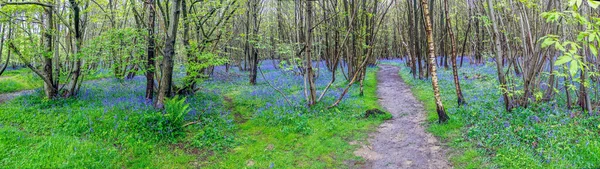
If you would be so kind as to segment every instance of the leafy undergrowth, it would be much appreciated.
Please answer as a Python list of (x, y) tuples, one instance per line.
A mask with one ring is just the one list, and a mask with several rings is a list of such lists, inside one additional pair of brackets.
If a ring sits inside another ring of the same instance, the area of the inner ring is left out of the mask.
[[(43, 86), (43, 80), (37, 76), (34, 72), (27, 68), (21, 68), (14, 70), (6, 70), (0, 77), (0, 94), (15, 92), (25, 90), (29, 90), (39, 88)], [(103, 71), (87, 74), (83, 76), (84, 80), (91, 80), (105, 78), (113, 76), (109, 72)], [(61, 76), (61, 81), (66, 81), (66, 77), (64, 74), (62, 78)]]
[[(326, 109), (340, 93), (346, 82), (339, 79), (319, 104), (311, 108), (305, 107), (301, 76), (264, 66), (263, 70), (268, 81), (283, 91), (292, 103), (288, 105), (279, 93), (272, 89), (260, 75), (258, 86), (247, 86), (247, 74), (233, 70), (227, 73), (218, 66), (214, 77), (204, 82), (202, 90), (194, 96), (173, 99), (166, 104), (169, 113), (155, 109), (144, 99), (145, 79), (140, 77), (125, 81), (105, 79), (84, 84), (78, 98), (48, 101), (41, 98), (43, 94), (38, 88), (36, 94), (19, 97), (0, 106), (0, 165), (9, 168), (189, 168), (197, 167), (208, 168), (338, 168), (345, 168), (345, 161), (363, 161), (352, 153), (359, 145), (349, 145), (350, 141), (364, 141), (368, 133), (391, 115), (368, 118), (362, 117), (366, 109), (379, 108), (377, 101), (375, 68), (369, 68), (363, 96), (359, 96), (358, 85), (352, 87), (344, 102), (338, 108)], [(320, 69), (318, 83), (320, 95), (332, 74)]]
[(503, 108), (503, 100), (499, 97), (500, 95), (495, 74), (495, 67), (490, 65), (484, 66), (466, 65), (460, 69), (461, 86), (468, 105), (458, 108), (456, 102), (456, 97), (451, 70), (439, 69), (440, 86), (445, 106), (451, 118), (448, 124), (441, 125), (436, 123), (437, 117), (430, 80), (422, 80), (414, 79), (408, 68), (404, 67), (402, 61), (395, 60), (383, 62), (403, 67), (400, 74), (404, 81), (410, 85), (415, 96), (425, 104), (430, 122), (429, 131), (446, 142), (452, 149), (451, 160), (456, 168), (596, 168), (600, 167), (600, 116), (596, 113), (584, 114), (574, 110), (568, 110), (556, 100), (546, 103), (533, 105), (528, 108), (520, 108), (507, 113)]

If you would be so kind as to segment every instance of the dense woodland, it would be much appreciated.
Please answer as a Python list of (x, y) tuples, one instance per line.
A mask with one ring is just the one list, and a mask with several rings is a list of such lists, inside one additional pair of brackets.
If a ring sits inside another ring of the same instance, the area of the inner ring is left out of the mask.
[[(144, 0), (2, 0), (0, 4), (0, 87), (0, 93), (5, 95), (17, 92), (19, 96), (13, 100), (0, 98), (0, 131), (5, 137), (0, 139), (0, 166), (18, 166), (30, 162), (13, 158), (34, 154), (55, 153), (42, 150), (35, 152), (20, 149), (10, 137), (30, 137), (30, 142), (21, 143), (26, 147), (61, 133), (61, 141), (79, 140), (66, 146), (87, 147), (87, 151), (110, 149), (109, 154), (93, 154), (63, 158), (74, 163), (59, 162), (25, 166), (38, 168), (111, 166), (125, 168), (163, 167), (168, 166), (214, 168), (266, 167), (303, 168), (316, 161), (315, 168), (345, 168), (355, 146), (347, 144), (352, 140), (364, 140), (369, 132), (389, 117), (385, 115), (372, 119), (358, 118), (368, 109), (383, 109), (377, 102), (377, 66), (383, 64), (401, 67), (400, 75), (430, 112), (427, 125), (432, 133), (448, 145), (450, 160), (455, 168), (595, 168), (600, 167), (600, 126), (598, 114), (600, 102), (600, 61), (598, 53), (600, 38), (600, 2), (588, 0), (340, 0)], [(249, 160), (243, 158), (260, 154), (264, 140), (277, 140), (291, 151), (305, 155), (297, 161), (285, 156)], [(324, 143), (316, 147), (328, 147), (311, 152), (305, 142)], [(341, 140), (332, 147), (325, 138)], [(102, 120), (107, 112), (114, 120)], [(161, 162), (143, 161), (158, 157)], [(320, 133), (322, 128), (329, 128), (328, 133)], [(287, 112), (294, 115), (279, 115), (278, 112)]]

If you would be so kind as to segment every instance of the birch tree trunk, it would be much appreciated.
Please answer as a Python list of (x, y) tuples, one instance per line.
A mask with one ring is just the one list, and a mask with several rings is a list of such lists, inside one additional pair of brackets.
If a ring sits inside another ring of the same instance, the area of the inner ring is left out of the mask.
[(441, 99), (439, 86), (438, 83), (438, 79), (436, 71), (435, 49), (432, 26), (431, 21), (431, 17), (429, 13), (429, 8), (427, 0), (421, 0), (423, 15), (425, 22), (425, 28), (428, 46), (429, 63), (430, 73), (432, 79), (432, 83), (434, 94), (436, 104), (436, 108), (439, 120), (440, 123), (444, 123), (448, 121), (449, 117), (446, 113)]

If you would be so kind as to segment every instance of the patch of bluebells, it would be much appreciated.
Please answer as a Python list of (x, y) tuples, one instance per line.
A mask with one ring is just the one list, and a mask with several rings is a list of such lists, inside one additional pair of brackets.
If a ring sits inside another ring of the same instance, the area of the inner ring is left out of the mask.
[[(264, 76), (259, 72), (257, 76), (257, 85), (253, 86), (248, 83), (248, 72), (242, 72), (232, 66), (227, 73), (224, 66), (215, 67), (212, 77), (205, 81), (203, 86), (208, 89), (226, 90), (229, 88), (234, 88), (241, 93), (235, 95), (234, 101), (246, 104), (255, 112), (252, 118), (258, 118), (266, 121), (272, 125), (278, 125), (282, 123), (297, 123), (302, 121), (301, 118), (308, 118), (312, 114), (316, 114), (320, 109), (307, 109), (304, 91), (304, 77), (296, 72), (292, 71), (287, 71), (279, 67), (279, 62), (270, 60), (261, 61), (260, 68), (263, 72)], [(324, 61), (313, 63), (315, 68), (317, 92), (317, 97), (321, 95), (325, 88), (331, 80), (332, 73), (327, 68)], [(337, 70), (336, 81), (323, 97), (322, 105), (330, 105), (340, 96), (345, 86), (345, 81), (341, 71)], [(358, 91), (358, 86), (353, 86), (349, 93), (344, 97), (345, 101), (349, 101), (357, 99)], [(283, 92), (290, 102), (286, 102), (281, 93), (272, 88), (274, 87)], [(351, 105), (343, 105), (349, 107)]]
[[(468, 104), (457, 109), (456, 105), (456, 98), (452, 70), (438, 69), (439, 81), (444, 102), (452, 119), (460, 121), (466, 126), (465, 136), (469, 141), (474, 143), (488, 154), (494, 154), (501, 149), (506, 153), (519, 154), (519, 158), (530, 158), (537, 163), (535, 165), (557, 168), (573, 167), (578, 168), (595, 168), (600, 167), (600, 157), (596, 155), (600, 153), (600, 117), (597, 111), (583, 114), (580, 109), (568, 110), (564, 104), (565, 102), (564, 88), (559, 89), (556, 99), (546, 103), (534, 104), (526, 108), (518, 108), (509, 113), (503, 109), (504, 103), (498, 85), (495, 64), (489, 61), (483, 65), (470, 64), (466, 59), (463, 67), (459, 68), (459, 77), (465, 98)], [(410, 78), (404, 80), (418, 86), (423, 90), (430, 90), (430, 82), (412, 79), (409, 68), (405, 66), (405, 60), (394, 59), (396, 60), (382, 60), (381, 63), (397, 65), (402, 65), (401, 73)], [(505, 155), (495, 157), (497, 161), (507, 160), (512, 157)], [(520, 78), (511, 73), (516, 84), (520, 84)], [(558, 78), (559, 84), (563, 84), (563, 78)], [(547, 79), (548, 75), (542, 75), (543, 79)], [(471, 78), (477, 75), (484, 78)], [(518, 90), (523, 87), (515, 86)]]
[[(225, 99), (226, 94), (235, 94), (230, 96), (236, 104), (248, 104), (248, 111), (253, 111), (246, 118), (254, 118), (265, 121), (272, 125), (281, 124), (285, 126), (281, 131), (309, 134), (312, 130), (307, 124), (309, 118), (316, 116), (335, 116), (341, 113), (351, 114), (360, 112), (344, 111), (340, 112), (330, 111), (323, 113), (324, 107), (332, 104), (341, 94), (346, 86), (346, 81), (340, 70), (336, 72), (337, 80), (324, 96), (321, 104), (316, 108), (307, 108), (304, 93), (304, 77), (292, 71), (285, 71), (273, 65), (272, 61), (261, 61), (261, 69), (264, 73), (264, 77), (259, 73), (257, 79), (258, 84), (254, 86), (248, 84), (248, 73), (232, 66), (227, 72), (225, 66), (218, 66), (214, 68), (210, 77), (197, 85), (200, 89), (197, 94), (187, 97), (186, 103), (190, 105), (191, 110), (185, 117), (186, 122), (199, 122), (190, 126), (188, 130), (193, 130), (193, 144), (199, 147), (220, 150), (235, 145), (237, 124), (235, 120), (236, 113)], [(153, 107), (153, 101), (144, 99), (146, 78), (142, 76), (137, 76), (129, 80), (120, 80), (111, 78), (89, 81), (82, 84), (80, 92), (76, 99), (60, 99), (52, 101), (45, 101), (40, 99), (43, 92), (39, 89), (33, 94), (25, 94), (10, 105), (1, 109), (12, 110), (16, 108), (25, 108), (17, 113), (10, 113), (11, 119), (21, 119), (25, 122), (34, 122), (38, 123), (52, 121), (43, 128), (36, 129), (42, 132), (46, 129), (48, 133), (60, 133), (69, 135), (84, 136), (90, 139), (98, 139), (119, 144), (127, 142), (121, 139), (132, 138), (147, 141), (154, 141), (187, 139), (183, 137), (164, 139), (162, 138), (177, 135), (172, 128), (161, 128), (160, 124), (169, 121), (163, 116), (163, 112)], [(320, 96), (326, 86), (331, 80), (332, 73), (326, 69), (325, 62), (315, 62), (317, 96)], [(354, 85), (349, 91), (339, 109), (350, 110), (360, 110), (360, 105), (345, 104), (358, 101), (358, 85)], [(185, 74), (184, 67), (178, 67), (175, 74), (176, 81), (180, 81)], [(272, 88), (267, 82), (283, 92), (291, 103), (286, 102), (281, 94)]]

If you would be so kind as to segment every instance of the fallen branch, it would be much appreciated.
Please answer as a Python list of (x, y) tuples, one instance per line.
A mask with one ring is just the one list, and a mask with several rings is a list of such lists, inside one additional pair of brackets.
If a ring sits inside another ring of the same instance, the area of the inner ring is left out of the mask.
[(190, 122), (183, 125), (182, 128), (184, 128), (191, 125), (196, 124), (202, 122), (198, 120), (199, 121)]

